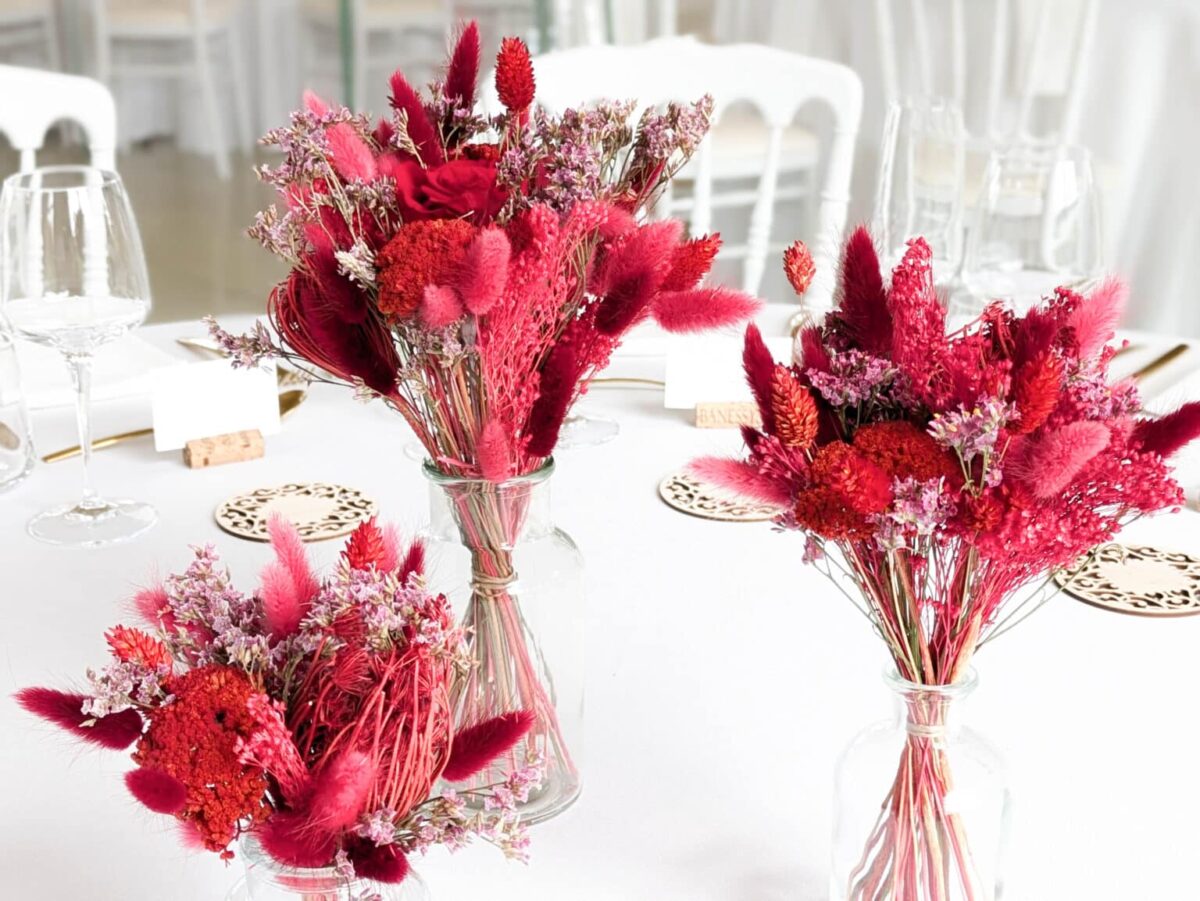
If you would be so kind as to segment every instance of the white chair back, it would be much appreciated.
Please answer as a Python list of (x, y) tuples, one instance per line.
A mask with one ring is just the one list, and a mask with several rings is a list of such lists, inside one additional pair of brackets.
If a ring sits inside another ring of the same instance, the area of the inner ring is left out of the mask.
[[(971, 89), (972, 96), (980, 95), (984, 106), (982, 130), (990, 139), (1028, 138), (1033, 127), (1033, 105), (1038, 96), (1062, 95), (1061, 118), (1054, 132), (1061, 144), (1075, 143), (1094, 39), (1098, 0), (992, 0), (992, 4), (971, 4), (970, 11), (988, 17), (982, 28), (969, 28), (966, 0), (874, 0), (879, 59), (884, 99), (891, 104), (907, 94), (953, 98), (964, 111), (968, 111), (968, 57), (982, 57), (984, 47), (971, 47), (968, 32), (988, 34), (987, 64), (980, 90)], [(938, 78), (937, 60), (948, 60), (949, 78)], [(909, 78), (902, 77), (902, 54), (913, 70)], [(1057, 77), (1049, 70), (1057, 64), (1069, 66)], [(1011, 99), (1012, 115), (1006, 117), (1006, 100)], [(1070, 55), (1054, 51), (1069, 46)]]
[(20, 171), (29, 171), (36, 166), (36, 153), (43, 145), (46, 133), (53, 124), (64, 120), (79, 124), (86, 134), (92, 165), (102, 169), (115, 169), (116, 115), (112, 95), (102, 83), (88, 78), (20, 67), (0, 66), (0, 96), (5, 98), (0, 107), (0, 129), (20, 155)]
[[(574, 48), (537, 57), (534, 61), (539, 103), (555, 113), (601, 99), (636, 98), (643, 107), (696, 99), (706, 90), (714, 96), (714, 122), (733, 105), (750, 104), (765, 122), (763, 162), (744, 250), (730, 255), (744, 257), (743, 290), (756, 294), (762, 280), (770, 241), (783, 134), (801, 108), (811, 102), (827, 104), (832, 113), (832, 129), (820, 191), (814, 256), (823, 278), (812, 286), (807, 301), (814, 307), (827, 306), (832, 295), (832, 275), (847, 214), (855, 141), (861, 116), (862, 86), (857, 74), (843, 65), (757, 45), (708, 46), (687, 37), (658, 39), (638, 46), (605, 46)], [(694, 195), (690, 204), (691, 233), (708, 233), (712, 223), (713, 143), (711, 132), (694, 159)], [(489, 77), (484, 102), (494, 109), (496, 102)]]

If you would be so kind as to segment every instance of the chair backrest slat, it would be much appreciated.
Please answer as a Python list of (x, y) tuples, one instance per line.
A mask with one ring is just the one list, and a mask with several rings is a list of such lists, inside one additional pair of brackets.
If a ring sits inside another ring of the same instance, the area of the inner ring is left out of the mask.
[(47, 71), (0, 65), (0, 95), (6, 99), (0, 106), (0, 129), (19, 153), (21, 172), (35, 168), (36, 152), (42, 147), (48, 129), (57, 122), (68, 121), (79, 124), (86, 134), (92, 165), (104, 169), (115, 169), (116, 115), (112, 95), (104, 85), (92, 79)]

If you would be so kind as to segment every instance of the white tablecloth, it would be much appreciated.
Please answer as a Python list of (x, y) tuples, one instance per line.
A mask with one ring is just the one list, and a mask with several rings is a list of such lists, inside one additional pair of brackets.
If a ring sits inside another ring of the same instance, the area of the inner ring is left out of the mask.
[[(532, 865), (509, 864), (483, 844), (452, 856), (437, 850), (418, 865), (436, 899), (619, 901), (817, 901), (827, 896), (832, 770), (838, 750), (859, 728), (889, 712), (882, 647), (849, 604), (799, 563), (799, 541), (763, 525), (722, 524), (681, 516), (656, 499), (657, 480), (693, 455), (736, 448), (735, 433), (695, 431), (682, 413), (664, 413), (658, 392), (595, 390), (587, 403), (620, 419), (623, 431), (610, 445), (562, 453), (554, 488), (557, 519), (576, 539), (588, 562), (587, 742), (582, 799), (566, 814), (535, 829)], [(318, 387), (259, 461), (195, 471), (144, 442), (97, 453), (94, 474), (101, 489), (154, 502), (163, 520), (138, 542), (91, 553), (53, 549), (25, 537), (24, 522), (45, 505), (72, 497), (77, 462), (43, 466), (0, 502), (0, 806), (0, 897), (98, 901), (219, 899), (241, 872), (210, 855), (181, 850), (170, 821), (139, 808), (118, 779), (131, 765), (119, 753), (87, 750), (19, 711), (9, 696), (21, 685), (69, 685), (105, 657), (102, 630), (130, 617), (124, 604), (135, 587), (187, 563), (189, 543), (216, 542), (241, 585), (251, 588), (268, 549), (219, 533), (210, 513), (228, 494), (305, 478), (344, 482), (374, 495), (392, 520), (413, 529), (423, 520), (427, 488), (402, 448), (408, 437), (395, 416)], [(977, 658), (981, 686), (966, 719), (1004, 747), (1016, 800), (1005, 899), (1119, 901), (1193, 897), (1200, 791), (1194, 687), (1200, 674), (1200, 617), (1161, 621), (1115, 615), (1061, 597)], [(1129, 539), (1200, 553), (1200, 515), (1188, 512), (1139, 524)], [(97, 408), (97, 435), (146, 424), (141, 404), (126, 402)], [(45, 451), (74, 442), (67, 410), (39, 414), (36, 435)], [(199, 333), (197, 325), (177, 324), (143, 329), (167, 348), (175, 335)], [(321, 561), (332, 562), (339, 542), (316, 546)]]

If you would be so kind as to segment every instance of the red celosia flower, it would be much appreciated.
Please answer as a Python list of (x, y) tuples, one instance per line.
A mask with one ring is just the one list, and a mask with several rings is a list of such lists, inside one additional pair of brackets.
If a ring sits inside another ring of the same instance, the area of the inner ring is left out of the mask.
[(535, 78), (528, 47), (520, 38), (509, 37), (502, 40), (497, 59), (495, 77), (495, 84), (498, 96), (507, 109), (512, 112), (522, 112), (531, 106), (535, 93)]
[(172, 656), (165, 644), (152, 636), (140, 630), (123, 626), (116, 626), (105, 633), (105, 637), (114, 655), (122, 661), (138, 663), (144, 666), (154, 669), (160, 666), (171, 666)]
[(1016, 419), (1008, 428), (1014, 434), (1027, 434), (1039, 428), (1050, 416), (1058, 405), (1062, 395), (1062, 383), (1064, 368), (1062, 360), (1050, 351), (1044, 351), (1022, 367), (1017, 373), (1013, 385), (1012, 399), (1017, 411)]
[(803, 295), (809, 288), (816, 272), (815, 265), (811, 253), (803, 241), (797, 240), (785, 250), (783, 256), (784, 270), (789, 282), (797, 295)]
[(468, 159), (480, 161), (497, 162), (500, 156), (500, 151), (498, 143), (476, 143), (463, 146), (461, 149), (461, 155)]
[(380, 567), (387, 554), (383, 533), (376, 523), (375, 516), (359, 524), (351, 534), (344, 548), (343, 555), (352, 570), (364, 570), (371, 566)]
[(863, 516), (848, 508), (842, 495), (834, 489), (823, 487), (814, 487), (800, 492), (797, 496), (793, 514), (798, 525), (827, 539), (838, 540), (868, 537), (874, 530)]
[(961, 470), (952, 452), (938, 444), (931, 436), (907, 420), (873, 423), (859, 428), (854, 435), (853, 446), (858, 453), (884, 470), (891, 479), (913, 478), (921, 481), (942, 478), (955, 485), (962, 482)]
[(259, 769), (242, 764), (234, 745), (239, 738), (249, 738), (257, 725), (246, 704), (254, 689), (245, 673), (231, 667), (208, 664), (172, 680), (173, 702), (149, 711), (150, 726), (140, 740), (133, 759), (142, 766), (158, 770), (180, 781), (187, 789), (187, 801), (177, 816), (193, 824), (209, 850), (222, 851), (238, 834), (240, 821), (261, 821), (270, 812), (263, 802), (268, 783)]
[(670, 268), (661, 286), (662, 291), (683, 291), (692, 289), (708, 274), (722, 243), (719, 233), (687, 241), (677, 246), (672, 254)]
[(771, 381), (770, 400), (775, 429), (774, 433), (783, 445), (803, 450), (809, 448), (816, 439), (819, 426), (817, 406), (810, 392), (798, 382), (789, 367), (777, 364)]
[(378, 255), (379, 311), (394, 319), (403, 319), (412, 315), (419, 308), (426, 286), (442, 284), (450, 279), (477, 231), (471, 224), (459, 219), (434, 219), (403, 224)]
[(999, 525), (1004, 513), (1004, 508), (1002, 504), (991, 492), (980, 495), (966, 495), (962, 509), (961, 520), (962, 524), (968, 532), (988, 533), (994, 531)]
[(847, 507), (856, 512), (865, 515), (881, 512), (890, 503), (892, 496), (889, 477), (885, 471), (844, 442), (834, 441), (821, 447), (813, 461), (811, 472), (813, 481), (817, 486), (830, 488), (839, 493)]

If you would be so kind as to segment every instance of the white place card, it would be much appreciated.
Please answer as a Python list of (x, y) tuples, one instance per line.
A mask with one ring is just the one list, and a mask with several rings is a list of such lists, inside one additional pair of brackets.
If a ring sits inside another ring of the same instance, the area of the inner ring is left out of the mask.
[(226, 360), (184, 364), (164, 368), (156, 371), (152, 400), (156, 451), (178, 450), (191, 440), (256, 429), (264, 435), (277, 433), (280, 428), (277, 381), (273, 366), (234, 370)]

